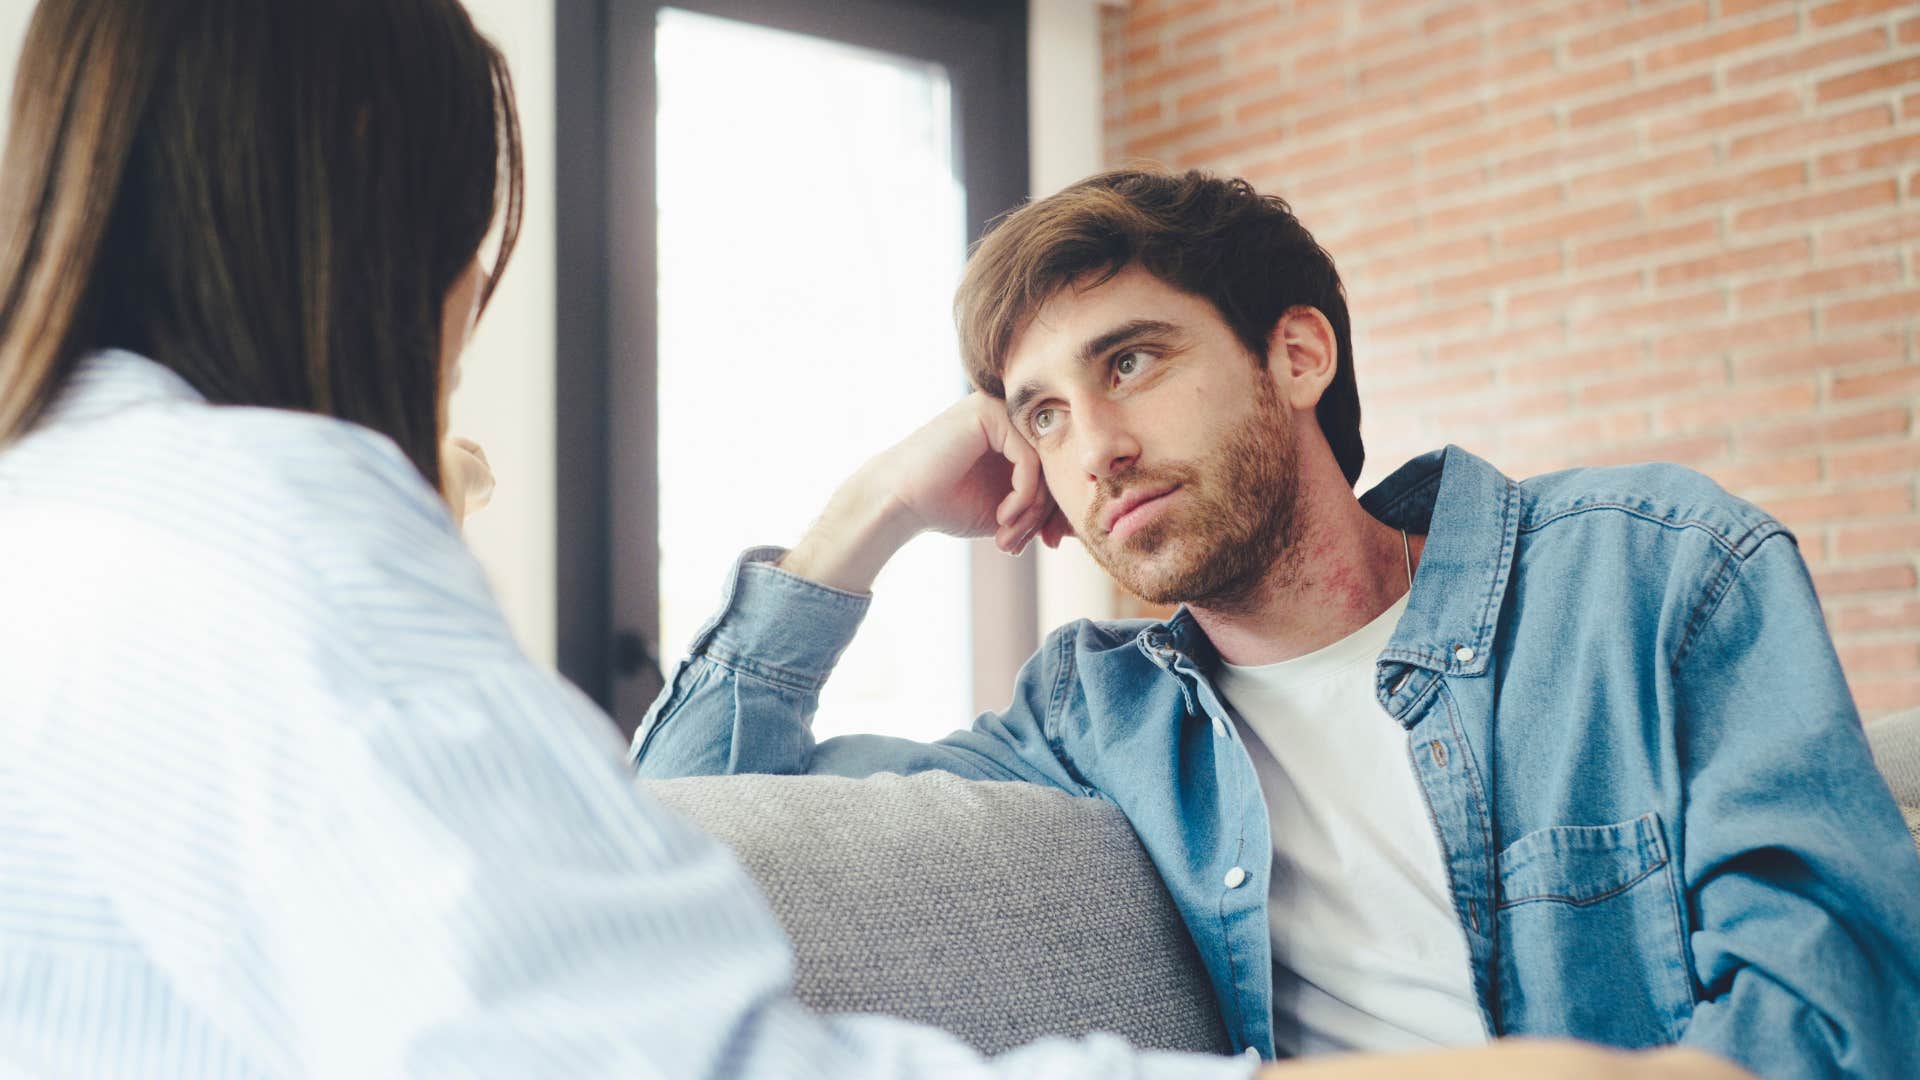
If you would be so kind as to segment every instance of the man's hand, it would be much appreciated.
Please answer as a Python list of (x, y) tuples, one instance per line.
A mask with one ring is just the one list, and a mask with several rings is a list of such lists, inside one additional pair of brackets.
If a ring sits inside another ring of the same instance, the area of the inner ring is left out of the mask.
[(1672, 1047), (1640, 1052), (1628, 1052), (1575, 1042), (1517, 1038), (1497, 1041), (1485, 1047), (1402, 1054), (1344, 1055), (1268, 1065), (1258, 1073), (1257, 1080), (1556, 1080), (1753, 1080), (1747, 1072), (1714, 1056), (1693, 1049)]
[(1037, 454), (1012, 427), (1001, 400), (976, 392), (961, 400), (894, 447), (873, 458), (841, 486), (818, 521), (780, 564), (789, 572), (850, 591), (866, 591), (890, 556), (920, 531), (936, 531), (959, 537), (993, 537), (1000, 550), (1017, 555), (1037, 536), (1052, 547), (1070, 531), (1045, 487)]
[(483, 449), (472, 440), (455, 436), (443, 443), (441, 458), (442, 481), (445, 497), (456, 520), (463, 523), (466, 517), (487, 505), (494, 491), (495, 480)]

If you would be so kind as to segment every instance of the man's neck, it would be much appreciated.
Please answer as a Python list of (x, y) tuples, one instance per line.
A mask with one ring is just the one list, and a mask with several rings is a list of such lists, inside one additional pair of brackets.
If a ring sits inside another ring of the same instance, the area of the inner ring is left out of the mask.
[[(1243, 666), (1275, 663), (1303, 656), (1349, 636), (1382, 614), (1408, 592), (1408, 559), (1400, 531), (1381, 523), (1364, 510), (1345, 487), (1326, 500), (1301, 499), (1299, 528), (1293, 548), (1276, 563), (1266, 582), (1245, 604), (1219, 609), (1190, 604), (1192, 615), (1224, 661)], [(1416, 566), (1426, 538), (1410, 537), (1412, 560)]]

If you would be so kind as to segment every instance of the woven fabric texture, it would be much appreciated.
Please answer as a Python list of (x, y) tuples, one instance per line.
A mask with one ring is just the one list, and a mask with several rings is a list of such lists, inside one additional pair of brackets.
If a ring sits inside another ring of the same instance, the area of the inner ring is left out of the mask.
[(1889, 717), (1868, 725), (1866, 730), (1876, 763), (1886, 778), (1897, 801), (1904, 807), (1920, 810), (1920, 708)]
[(991, 1054), (1046, 1036), (1112, 1031), (1143, 1047), (1227, 1053), (1232, 1050), (1196, 952), (1169, 896), (1122, 813), (1111, 804), (1026, 784), (967, 781), (942, 773), (867, 778), (743, 776), (646, 782), (642, 788), (732, 848), (759, 884), (797, 950), (796, 995), (818, 1011), (885, 1013), (941, 1027)]

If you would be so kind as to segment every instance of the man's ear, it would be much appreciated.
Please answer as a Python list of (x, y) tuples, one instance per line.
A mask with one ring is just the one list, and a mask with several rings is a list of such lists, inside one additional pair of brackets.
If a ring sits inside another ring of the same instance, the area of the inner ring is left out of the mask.
[(1338, 346), (1330, 321), (1316, 308), (1302, 305), (1289, 308), (1277, 321), (1268, 341), (1268, 371), (1284, 397), (1295, 410), (1312, 411), (1337, 372)]

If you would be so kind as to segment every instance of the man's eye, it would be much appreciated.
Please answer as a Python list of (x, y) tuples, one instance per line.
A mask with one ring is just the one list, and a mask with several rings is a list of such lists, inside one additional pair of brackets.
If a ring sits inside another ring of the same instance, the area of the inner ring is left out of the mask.
[(1147, 353), (1139, 351), (1131, 351), (1121, 355), (1115, 360), (1114, 367), (1115, 372), (1124, 377), (1130, 377), (1142, 369), (1150, 362), (1151, 358)]
[(1043, 434), (1052, 427), (1056, 419), (1055, 412), (1052, 408), (1042, 408), (1035, 411), (1030, 418), (1030, 424), (1033, 431), (1037, 434)]

